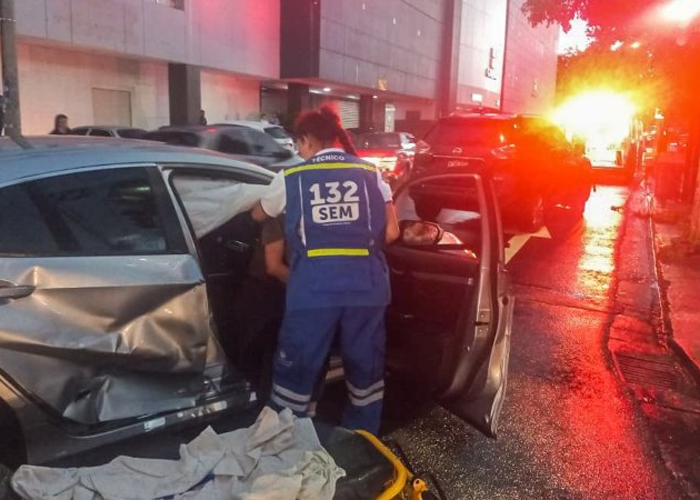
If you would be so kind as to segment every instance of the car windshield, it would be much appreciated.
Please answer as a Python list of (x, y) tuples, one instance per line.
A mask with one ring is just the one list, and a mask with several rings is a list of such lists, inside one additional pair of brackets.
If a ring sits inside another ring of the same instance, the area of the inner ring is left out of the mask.
[(268, 127), (264, 129), (265, 133), (275, 139), (287, 139), (290, 137), (282, 127)]
[(492, 147), (508, 143), (513, 140), (514, 132), (514, 125), (509, 122), (484, 118), (469, 119), (459, 118), (450, 118), (439, 122), (430, 130), (424, 139), (431, 147), (483, 146)]
[(139, 129), (132, 129), (129, 128), (125, 129), (118, 129), (118, 135), (123, 138), (132, 139), (143, 139), (147, 133), (145, 130)]
[(377, 149), (400, 148), (401, 146), (400, 138), (399, 134), (393, 133), (373, 133), (369, 134), (362, 134), (357, 137), (356, 142), (357, 147), (361, 149)]

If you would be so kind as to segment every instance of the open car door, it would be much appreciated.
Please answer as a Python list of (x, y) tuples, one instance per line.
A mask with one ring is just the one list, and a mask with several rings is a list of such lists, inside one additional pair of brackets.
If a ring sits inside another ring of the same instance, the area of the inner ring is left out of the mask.
[(395, 201), (401, 228), (401, 239), (387, 250), (392, 283), (393, 299), (387, 315), (387, 364), (389, 371), (415, 389), (427, 394), (450, 411), (491, 437), (496, 437), (499, 415), (505, 396), (513, 305), (508, 278), (504, 269), (503, 242), (500, 218), (490, 178), (476, 173), (461, 173), (428, 176), (411, 180), (397, 191)]

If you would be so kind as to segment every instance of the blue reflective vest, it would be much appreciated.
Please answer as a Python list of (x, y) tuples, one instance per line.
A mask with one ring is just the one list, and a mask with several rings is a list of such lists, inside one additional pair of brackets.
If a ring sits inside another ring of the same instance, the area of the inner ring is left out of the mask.
[(335, 151), (315, 156), (299, 166), (288, 168), (285, 172), (286, 196), (286, 243), (291, 246), (290, 278), (287, 288), (287, 306), (289, 310), (332, 307), (386, 306), (390, 300), (388, 269), (382, 249), (385, 241), (386, 219), (385, 202), (379, 187), (376, 167), (354, 156)]

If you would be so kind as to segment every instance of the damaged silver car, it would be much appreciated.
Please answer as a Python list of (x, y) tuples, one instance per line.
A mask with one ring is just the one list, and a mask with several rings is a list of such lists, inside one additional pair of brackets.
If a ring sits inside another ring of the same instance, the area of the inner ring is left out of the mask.
[[(47, 464), (137, 436), (185, 424), (198, 424), (260, 406), (262, 382), (241, 366), (263, 364), (260, 354), (249, 352), (239, 336), (247, 328), (236, 299), (247, 294), (251, 261), (260, 233), (247, 214), (273, 175), (263, 169), (207, 151), (131, 141), (47, 137), (27, 139), (32, 148), (24, 150), (8, 139), (0, 139), (0, 427), (0, 462), (12, 467), (21, 463)], [(394, 298), (388, 316), (388, 369), (488, 435), (495, 436), (505, 393), (513, 302), (505, 272), (500, 218), (490, 180), (479, 172), (419, 177), (398, 191), (395, 197), (403, 238), (387, 250)]]

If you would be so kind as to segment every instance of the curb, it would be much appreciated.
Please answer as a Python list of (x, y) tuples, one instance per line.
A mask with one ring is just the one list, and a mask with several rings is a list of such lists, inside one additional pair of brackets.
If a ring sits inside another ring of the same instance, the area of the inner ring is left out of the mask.
[(664, 279), (657, 253), (657, 247), (656, 228), (651, 211), (648, 216), (651, 242), (651, 247), (653, 261), (654, 277), (657, 283), (656, 292), (658, 296), (662, 333), (667, 340), (669, 345), (698, 385), (700, 386), (700, 366), (695, 363), (691, 357), (675, 339), (673, 333), (673, 329), (668, 298), (668, 282)]

